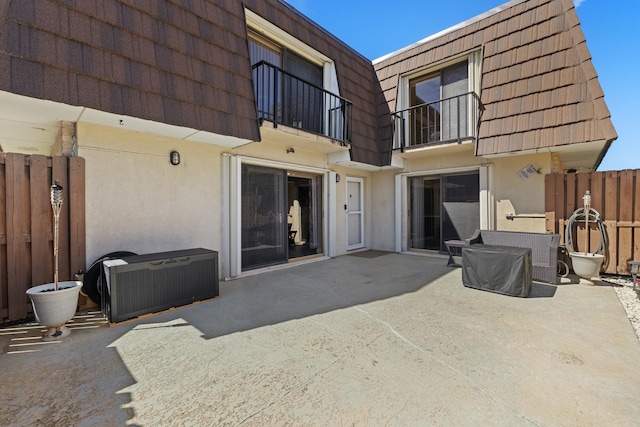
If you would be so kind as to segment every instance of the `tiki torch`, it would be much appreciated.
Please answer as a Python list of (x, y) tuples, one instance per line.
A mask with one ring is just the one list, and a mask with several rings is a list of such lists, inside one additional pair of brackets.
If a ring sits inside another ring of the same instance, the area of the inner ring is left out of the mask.
[(59, 224), (59, 217), (63, 202), (63, 187), (58, 184), (60, 183), (56, 180), (54, 185), (51, 186), (50, 192), (50, 196), (54, 219), (54, 278), (55, 290), (58, 291), (58, 246)]

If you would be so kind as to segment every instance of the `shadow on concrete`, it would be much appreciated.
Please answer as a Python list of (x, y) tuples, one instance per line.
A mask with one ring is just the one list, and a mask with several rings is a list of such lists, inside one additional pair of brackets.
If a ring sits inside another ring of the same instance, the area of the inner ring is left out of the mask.
[(137, 415), (135, 400), (130, 391), (142, 386), (126, 355), (119, 353), (122, 340), (136, 340), (144, 330), (169, 330), (197, 328), (199, 337), (209, 339), (385, 299), (416, 291), (452, 271), (442, 259), (411, 256), (375, 251), (366, 251), (333, 259), (276, 270), (221, 283), (220, 298), (126, 322), (109, 327), (99, 311), (77, 314), (70, 326), (72, 334), (60, 342), (45, 344), (40, 341), (43, 328), (35, 323), (0, 329), (0, 356), (2, 363), (0, 382), (10, 387), (1, 387), (0, 399), (11, 409), (0, 413), (0, 425), (130, 425)]
[[(180, 310), (179, 316), (202, 331), (207, 339), (328, 312), (414, 292), (452, 271), (441, 258), (420, 257), (373, 251), (367, 251), (323, 261), (264, 273), (221, 283), (219, 299), (192, 306), (185, 310)], [(170, 312), (154, 316), (143, 322), (165, 322), (179, 314)], [(416, 257), (421, 261), (416, 263)]]
[(44, 342), (40, 339), (46, 328), (33, 322), (0, 329), (0, 385), (0, 400), (3, 408), (0, 412), (0, 425), (26, 426), (31, 425), (55, 426), (88, 425), (126, 425), (134, 416), (134, 411), (130, 408), (131, 396), (122, 390), (136, 383), (115, 348), (108, 348), (112, 341), (130, 329), (111, 330), (99, 311), (79, 312), (67, 325), (72, 331), (71, 335), (60, 341)]
[[(630, 425), (638, 417), (637, 372), (630, 368), (638, 357), (638, 344), (616, 297), (603, 287), (565, 287), (534, 283), (531, 294), (537, 301), (469, 290), (462, 285), (460, 270), (447, 267), (445, 259), (392, 254), (357, 254), (255, 275), (221, 283), (221, 298), (109, 327), (104, 322), (94, 329), (77, 329), (61, 343), (43, 346), (28, 354), (10, 354), (0, 330), (0, 425), (166, 425), (201, 421), (200, 425), (282, 425), (283, 416), (298, 417), (296, 425), (339, 425), (344, 413), (351, 420), (366, 420), (373, 425), (383, 425), (407, 409), (397, 425), (412, 425), (411, 421), (434, 418), (443, 407), (447, 416), (461, 416), (447, 424)], [(357, 309), (286, 325), (277, 324), (351, 307)], [(25, 339), (36, 339), (41, 332), (27, 328)], [(272, 325), (276, 327), (236, 336), (232, 334)], [(363, 415), (360, 402), (380, 412)], [(612, 406), (620, 416), (612, 421)], [(578, 404), (582, 411), (566, 411)], [(383, 304), (360, 305), (385, 300)]]

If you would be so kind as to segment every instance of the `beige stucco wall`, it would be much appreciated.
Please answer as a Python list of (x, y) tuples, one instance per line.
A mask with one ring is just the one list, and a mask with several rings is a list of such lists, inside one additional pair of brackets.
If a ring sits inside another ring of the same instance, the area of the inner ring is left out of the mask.
[[(496, 229), (544, 232), (544, 175), (551, 170), (552, 160), (549, 153), (483, 159), (474, 156), (472, 144), (453, 147), (446, 150), (427, 150), (406, 156), (404, 169), (371, 172), (329, 164), (324, 153), (306, 147), (296, 147), (294, 153), (287, 153), (285, 145), (269, 140), (232, 149), (79, 122), (77, 132), (80, 157), (86, 158), (86, 197), (87, 263), (106, 253), (121, 250), (145, 253), (199, 247), (222, 251), (223, 194), (222, 153), (278, 162), (274, 167), (294, 165), (302, 169), (309, 168), (320, 174), (332, 171), (340, 175), (340, 181), (328, 189), (335, 210), (326, 214), (325, 224), (329, 225), (329, 217), (333, 216), (334, 230), (328, 230), (337, 256), (347, 253), (347, 217), (345, 209), (348, 177), (362, 178), (364, 187), (365, 248), (395, 251), (397, 210), (395, 193), (396, 175), (403, 173), (446, 173), (491, 164), (494, 200), (495, 224)], [(541, 169), (541, 173), (524, 180), (518, 178), (518, 171), (529, 164)], [(181, 153), (181, 164), (175, 167), (169, 163), (169, 153), (175, 149)], [(540, 218), (518, 218), (507, 221), (506, 214), (536, 216)], [(325, 252), (329, 249), (325, 240)]]
[(285, 145), (265, 139), (260, 142), (255, 142), (233, 149), (225, 150), (230, 154), (244, 156), (259, 159), (265, 159), (283, 163), (284, 164), (294, 164), (305, 167), (327, 169), (326, 156), (323, 154), (308, 148), (294, 147), (294, 153), (286, 153), (290, 145)]
[[(98, 257), (111, 251), (126, 250), (138, 253), (148, 253), (197, 247), (220, 250), (222, 183), (220, 172), (221, 151), (219, 147), (83, 123), (79, 123), (77, 133), (80, 156), (86, 158), (86, 220), (87, 262), (91, 263)], [(169, 164), (169, 154), (173, 149), (180, 152), (181, 162), (177, 167)]]
[(374, 232), (370, 234), (370, 248), (378, 250), (391, 251), (395, 251), (395, 179), (396, 171), (389, 170), (372, 173), (370, 189), (371, 188), (372, 209), (371, 213), (372, 229)]
[(467, 143), (468, 144), (450, 146), (443, 149), (428, 149), (421, 151), (412, 152), (405, 160), (403, 173), (422, 171), (434, 171), (435, 174), (439, 171), (446, 171), (452, 169), (477, 166), (487, 162), (474, 156), (474, 148), (473, 144)]
[[(222, 154), (227, 154), (277, 162), (274, 167), (310, 168), (312, 173), (324, 174), (334, 170), (341, 178), (329, 196), (335, 198), (335, 211), (326, 213), (335, 217), (334, 244), (336, 256), (347, 253), (347, 220), (344, 206), (346, 199), (347, 177), (358, 177), (364, 179), (365, 227), (365, 244), (368, 248), (372, 239), (372, 202), (371, 173), (364, 171), (327, 164), (326, 154), (307, 148), (297, 146), (294, 153), (287, 153), (284, 145), (268, 140), (232, 149), (79, 122), (77, 132), (80, 156), (86, 158), (86, 227), (88, 263), (109, 252), (123, 250), (145, 253), (200, 247), (221, 251), (223, 232), (223, 198)], [(169, 152), (178, 150), (182, 158), (179, 166), (169, 164)]]
[[(496, 210), (496, 230), (514, 231), (545, 232), (545, 175), (551, 172), (552, 160), (549, 151), (544, 153), (527, 155), (504, 157), (492, 159), (494, 166), (494, 174)], [(521, 179), (518, 175), (518, 171), (530, 164), (540, 170), (540, 174), (535, 174), (526, 179)], [(516, 214), (515, 218), (511, 220), (506, 218), (506, 214)]]
[[(403, 170), (377, 172), (372, 175), (374, 217), (371, 247), (375, 249), (395, 250), (395, 216), (398, 208), (394, 199), (395, 189), (395, 176), (403, 174), (418, 174), (423, 175), (449, 173), (477, 168), (481, 166), (489, 166), (489, 186), (492, 191), (489, 210), (493, 215), (493, 219), (489, 218), (489, 227), (500, 230), (545, 232), (544, 205), (545, 194), (544, 175), (550, 173), (552, 166), (552, 158), (549, 152), (517, 155), (493, 158), (481, 158), (475, 156), (472, 144), (413, 152), (405, 154)], [(531, 163), (540, 173), (523, 180), (518, 175), (518, 171)], [(514, 214), (517, 218), (510, 220), (506, 219), (506, 214)]]

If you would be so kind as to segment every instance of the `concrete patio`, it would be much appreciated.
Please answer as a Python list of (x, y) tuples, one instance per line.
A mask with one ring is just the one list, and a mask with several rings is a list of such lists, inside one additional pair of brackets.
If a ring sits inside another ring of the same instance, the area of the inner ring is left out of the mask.
[(353, 426), (481, 425), (502, 426), (632, 426), (640, 421), (640, 343), (612, 287), (604, 286), (534, 284), (531, 298), (514, 298), (462, 287), (460, 269), (447, 267), (444, 259), (376, 252), (364, 252), (221, 283), (221, 298), (109, 328), (96, 312), (75, 317), (73, 334), (62, 342), (45, 344), (38, 340), (41, 328), (35, 324), (0, 328), (0, 425), (7, 426), (188, 426), (278, 426), (282, 425)]

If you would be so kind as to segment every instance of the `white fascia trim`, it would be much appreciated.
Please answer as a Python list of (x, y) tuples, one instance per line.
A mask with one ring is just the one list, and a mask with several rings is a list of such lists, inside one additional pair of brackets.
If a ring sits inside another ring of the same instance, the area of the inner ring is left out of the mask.
[(323, 54), (302, 42), (283, 30), (255, 13), (250, 10), (245, 8), (245, 14), (248, 27), (257, 33), (262, 34), (294, 51), (298, 54), (320, 65), (329, 62), (333, 62), (332, 59)]
[(341, 166), (341, 167), (350, 168), (372, 172), (382, 170), (382, 167), (354, 161), (351, 159), (351, 155), (349, 150), (343, 150), (341, 151), (335, 152), (327, 154), (326, 158), (329, 165)]
[(392, 153), (392, 155), (390, 167), (384, 167), (387, 169), (404, 169), (405, 167), (405, 158), (401, 157), (395, 153)]

